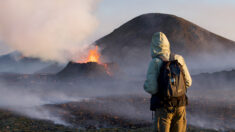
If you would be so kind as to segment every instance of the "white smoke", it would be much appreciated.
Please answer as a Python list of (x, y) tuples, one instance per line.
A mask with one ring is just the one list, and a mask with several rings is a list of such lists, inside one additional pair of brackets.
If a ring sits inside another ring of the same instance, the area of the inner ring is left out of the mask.
[(89, 37), (95, 30), (98, 25), (98, 21), (93, 14), (93, 12), (98, 1), (99, 0), (19, 0), (0, 0), (0, 41), (7, 45), (13, 49), (22, 52), (24, 56), (38, 57), (44, 60), (54, 60), (64, 62), (70, 59), (76, 53), (77, 56), (81, 55), (82, 51), (90, 44), (91, 40), (88, 39)]
[(58, 90), (52, 89), (53, 90), (45, 89), (44, 89), (40, 87), (28, 87), (30, 88), (20, 86), (16, 87), (12, 86), (10, 86), (1, 81), (0, 88), (0, 108), (4, 110), (5, 109), (11, 110), (12, 111), (18, 114), (32, 118), (36, 119), (47, 120), (53, 121), (53, 122), (57, 124), (70, 125), (63, 118), (58, 115), (56, 115), (54, 111), (59, 111), (68, 112), (58, 108), (53, 109), (49, 109), (43, 105), (52, 104), (57, 104), (62, 103), (71, 102), (75, 101), (78, 102), (89, 99), (87, 98), (81, 98), (76, 96), (72, 96), (65, 92), (57, 89)]

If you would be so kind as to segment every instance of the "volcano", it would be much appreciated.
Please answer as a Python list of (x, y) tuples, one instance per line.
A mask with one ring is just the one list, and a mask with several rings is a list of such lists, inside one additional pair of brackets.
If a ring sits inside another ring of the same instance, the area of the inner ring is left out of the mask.
[(142, 63), (146, 64), (149, 61), (142, 61), (150, 58), (150, 46), (152, 35), (156, 32), (161, 32), (165, 33), (169, 40), (171, 44), (171, 50), (175, 53), (183, 55), (186, 59), (203, 54), (215, 55), (218, 53), (226, 51), (226, 53), (235, 51), (235, 42), (215, 34), (197, 25), (182, 18), (173, 15), (154, 13), (149, 14), (145, 14), (137, 17), (124, 24), (106, 36), (100, 39), (96, 42), (98, 46), (102, 49), (102, 55), (107, 59), (113, 62), (124, 63), (131, 63), (135, 64)]
[(57, 74), (60, 76), (67, 77), (71, 76), (73, 77), (78, 76), (82, 77), (101, 76), (107, 76), (106, 71), (104, 66), (100, 65), (99, 64), (94, 62), (84, 63), (69, 62), (67, 66), (60, 72)]
[[(111, 33), (96, 41), (96, 48), (90, 51), (89, 56), (87, 60), (93, 60), (93, 57), (98, 56), (96, 59), (100, 57), (108, 62), (113, 62), (119, 66), (121, 70), (127, 71), (128, 75), (144, 75), (146, 71), (150, 58), (150, 46), (152, 35), (156, 32), (164, 32), (168, 38), (171, 44), (171, 51), (181, 55), (185, 58), (187, 62), (191, 63), (190, 67), (197, 73), (202, 73), (203, 68), (201, 67), (206, 65), (213, 72), (217, 70), (217, 67), (212, 66), (218, 66), (219, 63), (214, 62), (213, 60), (219, 60), (218, 56), (225, 60), (231, 61), (227, 57), (229, 56), (228, 53), (234, 53), (235, 49), (235, 42), (222, 37), (204, 29), (197, 25), (182, 18), (173, 15), (154, 13), (149, 14), (145, 14), (137, 17), (131, 20), (120, 27), (116, 29)], [(73, 75), (86, 76), (92, 76), (91, 74), (104, 76), (102, 75), (108, 74), (105, 71), (105, 67), (101, 65), (93, 63), (76, 63), (70, 62), (65, 69), (61, 71), (58, 75), (69, 76)], [(210, 55), (216, 58), (213, 59), (203, 56)], [(99, 47), (101, 54), (98, 53), (98, 47)], [(219, 53), (224, 53), (222, 55)], [(193, 65), (196, 63), (198, 65)]]
[(60, 72), (57, 75), (64, 78), (64, 77), (68, 78), (69, 77), (78, 78), (76, 77), (85, 78), (106, 78), (110, 76), (112, 76), (114, 69), (117, 70), (117, 66), (113, 63), (105, 63), (101, 62), (100, 57), (101, 56), (98, 50), (98, 46), (94, 46), (96, 47), (90, 49), (86, 58), (85, 56), (83, 61), (72, 62), (72, 61), (68, 63), (68, 65)]
[(57, 76), (65, 78), (71, 78), (69, 77), (76, 78), (106, 78), (112, 76), (113, 74), (114, 68), (117, 72), (117, 66), (113, 63), (104, 64), (100, 64), (95, 62), (79, 63), (73, 62), (69, 62), (65, 68), (57, 74)]

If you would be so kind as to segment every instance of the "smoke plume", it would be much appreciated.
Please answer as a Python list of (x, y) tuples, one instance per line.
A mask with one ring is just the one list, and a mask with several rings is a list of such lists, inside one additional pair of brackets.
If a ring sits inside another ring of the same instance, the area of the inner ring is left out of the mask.
[(98, 1), (98, 0), (41, 0), (23, 0), (19, 1), (15, 0), (0, 0), (0, 41), (7, 45), (13, 49), (22, 52), (24, 56), (31, 57), (38, 57), (44, 60), (55, 60), (60, 62), (64, 62), (71, 59), (71, 57), (76, 53), (77, 56), (81, 55), (82, 51), (92, 42), (88, 38), (94, 31), (98, 25), (98, 22), (96, 18), (93, 14), (93, 12)]

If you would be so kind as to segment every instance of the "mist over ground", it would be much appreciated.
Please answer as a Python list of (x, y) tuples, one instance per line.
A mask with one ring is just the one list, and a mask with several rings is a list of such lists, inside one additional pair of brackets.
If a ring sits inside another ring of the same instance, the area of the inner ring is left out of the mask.
[[(111, 114), (116, 115), (127, 120), (136, 121), (136, 123), (143, 121), (147, 123), (151, 123), (151, 113), (149, 110), (149, 95), (143, 91), (143, 86), (145, 76), (134, 77), (117, 74), (116, 76), (109, 78), (96, 79), (82, 78), (78, 79), (74, 78), (63, 80), (54, 76), (56, 75), (46, 76), (32, 76), (24, 77), (23, 75), (7, 77), (1, 76), (1, 86), (0, 107), (3, 109), (9, 109), (14, 111), (17, 113), (33, 118), (54, 121), (52, 122), (71, 126), (77, 126), (76, 122), (71, 122), (64, 118), (62, 113), (66, 115), (75, 116), (73, 112), (63, 107), (52, 107), (53, 109), (44, 106), (48, 105), (65, 104), (72, 102), (80, 109), (83, 105), (96, 113)], [(190, 103), (188, 109), (189, 109), (187, 118), (190, 124), (206, 128), (212, 128), (218, 130), (227, 130), (234, 129), (234, 118), (229, 117), (228, 114), (234, 114), (234, 104), (235, 98), (232, 97), (235, 93), (234, 88), (234, 78), (227, 79), (227, 74), (235, 71), (229, 71), (225, 72), (224, 71), (216, 73), (193, 75), (193, 86), (188, 91), (188, 95)], [(217, 118), (217, 113), (221, 114), (221, 118), (225, 118), (222, 120)], [(224, 111), (227, 111), (227, 114), (223, 115)], [(99, 104), (104, 105), (100, 108)], [(218, 103), (223, 105), (218, 105)]]

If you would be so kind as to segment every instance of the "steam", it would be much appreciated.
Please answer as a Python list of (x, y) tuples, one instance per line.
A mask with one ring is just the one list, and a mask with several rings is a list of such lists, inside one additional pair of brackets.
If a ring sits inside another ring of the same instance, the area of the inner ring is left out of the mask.
[(186, 55), (185, 59), (191, 74), (194, 75), (202, 73), (210, 73), (224, 71), (230, 71), (234, 69), (235, 69), (235, 62), (231, 59), (235, 57), (235, 53), (231, 51), (231, 52), (225, 50), (221, 50), (221, 52), (220, 53), (212, 54), (206, 53), (202, 53), (192, 57), (187, 57)]
[[(23, 115), (31, 118), (45, 120), (49, 120), (57, 124), (70, 125), (70, 124), (63, 120), (60, 116), (55, 114), (55, 111), (64, 113), (68, 112), (58, 108), (56, 109), (50, 109), (43, 105), (62, 103), (74, 101), (79, 102), (85, 100), (85, 98), (75, 97), (77, 96), (71, 96), (67, 93), (53, 89), (44, 89), (40, 87), (36, 87), (32, 88), (32, 86), (27, 87), (17, 86), (19, 87), (11, 86), (10, 86), (3, 81), (1, 81), (0, 90), (1, 91), (0, 96), (0, 108), (3, 109), (9, 109), (21, 115)], [(51, 84), (46, 84), (49, 85)]]
[(7, 45), (13, 49), (22, 52), (24, 56), (41, 58), (43, 60), (55, 60), (61, 62), (65, 62), (70, 59), (75, 54), (78, 56), (82, 54), (82, 51), (92, 42), (88, 38), (95, 30), (98, 25), (98, 22), (96, 18), (93, 14), (93, 12), (98, 1), (99, 0), (48, 0), (23, 0), (19, 1), (15, 0), (1, 0), (0, 9), (0, 41)]
[[(121, 76), (116, 80), (91, 80), (83, 78), (82, 80), (70, 80), (67, 82), (46, 80), (45, 82), (39, 79), (37, 83), (30, 83), (34, 81), (23, 80), (15, 83), (10, 80), (6, 83), (4, 78), (0, 85), (0, 108), (10, 108), (15, 112), (33, 118), (54, 121), (52, 122), (67, 125), (74, 125), (62, 115), (57, 113), (66, 113), (64, 114), (74, 116), (72, 112), (71, 113), (62, 107), (51, 109), (44, 106), (47, 104), (52, 104), (72, 102), (80, 102), (87, 98), (96, 100), (98, 104), (89, 106), (94, 113), (113, 114), (118, 116), (127, 120), (136, 120), (136, 123), (141, 120), (145, 122), (152, 122), (151, 118), (151, 114), (149, 110), (149, 96), (144, 92), (142, 87), (143, 83), (143, 78), (134, 77), (130, 78), (125, 76)], [(232, 105), (235, 98), (231, 97), (234, 95), (234, 80), (228, 80), (223, 76), (213, 75), (213, 78), (206, 78), (200, 75), (193, 76), (193, 85), (189, 90), (188, 95), (190, 101), (190, 105), (194, 107), (193, 111), (188, 111), (188, 120), (190, 124), (203, 127), (221, 130), (234, 129), (233, 125), (234, 119), (226, 117), (229, 114), (225, 114), (224, 118), (229, 121), (225, 121), (217, 119), (218, 115), (217, 109), (219, 108), (219, 112), (224, 112), (228, 107), (229, 111), (235, 109)], [(216, 107), (205, 104), (208, 101), (212, 101), (209, 104), (215, 103)], [(104, 107), (98, 107), (100, 103), (106, 105), (100, 105)], [(216, 106), (219, 104), (225, 104), (221, 109), (222, 105)], [(143, 101), (144, 97), (148, 101)], [(208, 83), (201, 82), (203, 80)], [(213, 119), (213, 121), (209, 121), (209, 119)], [(199, 106), (203, 104), (203, 107)], [(222, 123), (222, 125), (216, 125)], [(225, 123), (230, 122), (232, 123)]]

